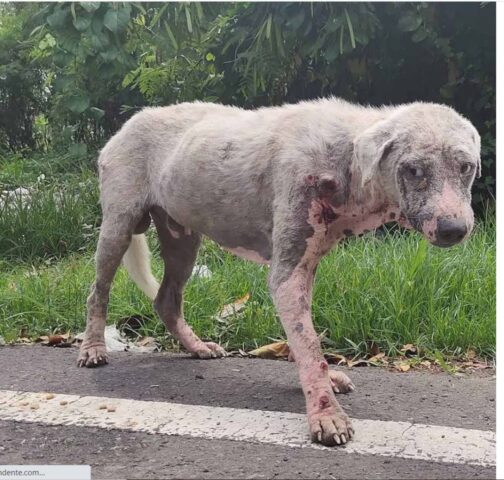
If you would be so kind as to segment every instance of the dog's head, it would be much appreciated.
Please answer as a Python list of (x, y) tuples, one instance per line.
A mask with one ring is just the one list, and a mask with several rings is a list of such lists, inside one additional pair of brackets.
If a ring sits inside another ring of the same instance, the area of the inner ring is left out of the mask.
[(411, 225), (425, 236), (432, 244), (443, 247), (449, 247), (462, 241), (469, 236), (474, 224), (474, 217), (471, 205), (471, 187), (475, 177), (480, 175), (480, 137), (473, 125), (452, 109), (442, 105), (416, 103), (400, 107), (386, 119), (376, 123), (354, 140), (354, 162), (361, 175), (362, 188), (370, 188), (378, 184), (392, 201), (398, 204)]

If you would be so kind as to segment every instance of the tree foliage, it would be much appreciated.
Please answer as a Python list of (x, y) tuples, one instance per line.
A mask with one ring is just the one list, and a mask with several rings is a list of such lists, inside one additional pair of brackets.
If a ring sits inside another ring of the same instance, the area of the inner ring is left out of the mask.
[(437, 3), (245, 2), (223, 3), (177, 2), (168, 3), (74, 2), (66, 3), (0, 5), (0, 138), (12, 149), (35, 146), (42, 127), (49, 130), (48, 143), (73, 142), (99, 146), (135, 111), (145, 105), (160, 105), (193, 100), (216, 101), (250, 108), (330, 95), (370, 104), (385, 104), (421, 100), (447, 103), (468, 117), (478, 127), (483, 139), (483, 177), (477, 185), (476, 202), (494, 193), (495, 163), (495, 5), (490, 3)]

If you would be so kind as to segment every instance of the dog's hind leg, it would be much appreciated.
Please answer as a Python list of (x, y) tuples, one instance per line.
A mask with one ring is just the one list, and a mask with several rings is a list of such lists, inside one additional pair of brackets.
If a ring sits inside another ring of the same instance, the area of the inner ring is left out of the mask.
[(78, 360), (78, 366), (92, 367), (107, 363), (107, 356), (104, 335), (110, 287), (120, 262), (130, 243), (135, 227), (142, 218), (140, 214), (129, 213), (123, 213), (119, 215), (105, 215), (101, 226), (96, 255), (96, 278), (87, 301), (87, 321), (84, 339), (81, 345)]
[(197, 336), (186, 322), (183, 315), (183, 292), (184, 286), (191, 274), (195, 262), (201, 239), (201, 235), (196, 232), (189, 231), (174, 221), (165, 211), (158, 207), (154, 207), (151, 212), (159, 237), (165, 270), (163, 280), (154, 303), (156, 310), (166, 327), (181, 344), (194, 356), (205, 359), (225, 356), (226, 352), (218, 344), (211, 342), (204, 342)]

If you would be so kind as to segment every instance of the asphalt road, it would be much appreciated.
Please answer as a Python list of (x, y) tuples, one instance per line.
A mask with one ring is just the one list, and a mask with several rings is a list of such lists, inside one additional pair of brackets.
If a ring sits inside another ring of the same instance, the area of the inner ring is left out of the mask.
[[(210, 438), (205, 435), (172, 435), (123, 430), (111, 423), (102, 426), (48, 425), (41, 416), (36, 423), (25, 421), (22, 413), (14, 421), (0, 405), (0, 464), (88, 464), (92, 466), (93, 479), (220, 478), (425, 478), (495, 478), (495, 466), (377, 455), (346, 451), (342, 449), (295, 448), (280, 444), (257, 443), (244, 437), (244, 441)], [(39, 346), (0, 347), (0, 391), (46, 392), (142, 401), (171, 403), (256, 411), (304, 413), (304, 403), (294, 364), (288, 362), (232, 358), (210, 361), (196, 360), (183, 355), (115, 353), (111, 355), (111, 363), (103, 369), (78, 369), (75, 365), (77, 352), (76, 348), (62, 349)], [(338, 396), (341, 404), (353, 419), (401, 422), (487, 431), (495, 431), (495, 377), (491, 375), (456, 377), (441, 373), (414, 372), (400, 373), (377, 368), (359, 367), (347, 372), (357, 387), (351, 395)]]

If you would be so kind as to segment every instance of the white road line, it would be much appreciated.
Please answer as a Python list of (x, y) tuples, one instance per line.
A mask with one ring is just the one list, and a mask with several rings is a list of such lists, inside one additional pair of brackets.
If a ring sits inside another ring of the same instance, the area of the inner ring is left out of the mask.
[[(119, 429), (165, 435), (181, 435), (207, 439), (223, 439), (297, 447), (328, 449), (311, 443), (308, 434), (306, 415), (292, 413), (204, 406), (114, 398), (58, 394), (50, 395), (42, 393), (0, 390), (0, 419), (56, 425), (90, 426), (107, 429)], [(440, 462), (494, 466), (496, 454), (495, 432), (400, 422), (353, 419), (356, 437), (345, 446), (333, 449), (336, 453), (340, 452), (375, 455)]]

